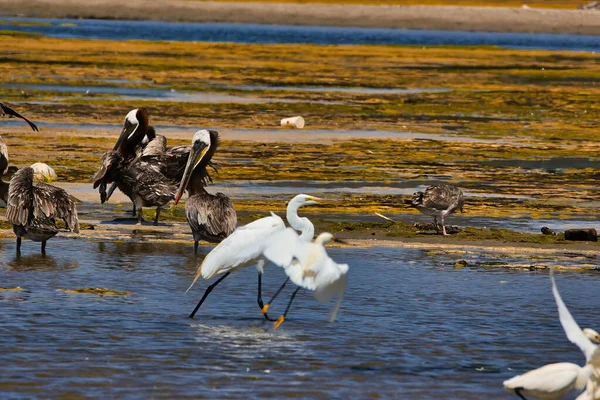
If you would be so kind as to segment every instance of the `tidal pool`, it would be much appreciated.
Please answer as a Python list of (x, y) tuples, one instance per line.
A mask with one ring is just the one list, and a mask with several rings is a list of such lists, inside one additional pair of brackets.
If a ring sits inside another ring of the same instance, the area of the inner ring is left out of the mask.
[[(456, 253), (400, 248), (332, 248), (329, 254), (339, 262), (350, 263), (349, 284), (336, 323), (326, 322), (329, 305), (321, 305), (301, 291), (284, 325), (276, 332), (262, 318), (256, 304), (256, 271), (252, 268), (238, 271), (216, 288), (193, 321), (187, 317), (208, 284), (202, 280), (186, 295), (198, 261), (189, 245), (99, 242), (58, 238), (49, 241), (47, 257), (39, 256), (39, 245), (26, 240), (20, 260), (15, 257), (13, 240), (0, 241), (0, 287), (22, 287), (22, 291), (0, 291), (0, 305), (2, 309), (0, 383), (5, 398), (74, 398), (78, 397), (143, 398), (428, 398), (505, 399), (502, 380), (547, 363), (565, 361), (583, 364), (582, 353), (566, 339), (559, 322), (547, 272), (477, 267), (454, 268)], [(581, 327), (599, 327), (588, 299), (597, 294), (600, 275), (593, 271), (558, 273), (556, 279), (563, 298)], [(267, 299), (284, 279), (283, 271), (269, 266), (263, 280)], [(69, 293), (58, 290), (97, 287), (132, 293), (121, 297)], [(269, 310), (274, 317), (283, 310), (291, 288)], [(483, 262), (490, 254), (470, 254)], [(531, 262), (515, 256), (511, 262)], [(206, 254), (210, 246), (200, 248)]]

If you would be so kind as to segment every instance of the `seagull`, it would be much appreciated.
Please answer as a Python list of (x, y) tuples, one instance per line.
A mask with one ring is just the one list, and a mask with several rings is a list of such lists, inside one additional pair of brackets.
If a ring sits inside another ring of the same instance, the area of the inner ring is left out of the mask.
[(435, 228), (439, 234), (437, 219), (440, 218), (441, 222), (443, 236), (447, 235), (445, 227), (445, 217), (459, 209), (462, 213), (462, 209), (464, 202), (464, 197), (462, 191), (455, 186), (447, 184), (442, 184), (438, 185), (433, 185), (426, 188), (425, 192), (420, 191), (415, 193), (409, 203), (423, 214), (433, 216)]

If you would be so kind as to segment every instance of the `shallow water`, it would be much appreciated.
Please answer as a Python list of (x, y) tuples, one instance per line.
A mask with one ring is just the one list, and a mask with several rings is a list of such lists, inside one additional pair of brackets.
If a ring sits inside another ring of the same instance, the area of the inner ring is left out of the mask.
[[(451, 31), (391, 29), (314, 26), (289, 26), (225, 23), (177, 23), (150, 21), (98, 20), (72, 19), (4, 18), (0, 23), (0, 29), (39, 33), (43, 35), (55, 37), (123, 40), (132, 39), (155, 40), (255, 43), (291, 43), (338, 44), (374, 44), (431, 46), (436, 45), (488, 45), (512, 48), (587, 51), (600, 51), (600, 41), (594, 35), (508, 33)], [(47, 26), (26, 26), (14, 25), (14, 21), (41, 22)]]
[[(291, 397), (319, 398), (443, 398), (450, 392), (455, 399), (505, 399), (501, 381), (526, 370), (556, 361), (583, 362), (582, 353), (565, 338), (558, 320), (547, 273), (498, 269), (453, 268), (454, 259), (442, 253), (429, 254), (424, 250), (375, 248), (367, 249), (330, 249), (330, 253), (337, 261), (351, 263), (349, 285), (336, 323), (326, 323), (327, 308), (305, 294), (300, 294), (285, 323), (275, 332), (269, 323), (264, 323), (255, 301), (256, 274), (252, 268), (238, 271), (218, 286), (193, 320), (186, 318), (207, 285), (201, 281), (187, 296), (183, 293), (191, 281), (196, 262), (189, 245), (169, 245), (91, 242), (80, 240), (54, 239), (48, 243), (48, 256), (38, 256), (39, 245), (25, 241), (21, 260), (15, 259), (13, 240), (0, 242), (0, 281), (3, 287), (22, 286), (22, 292), (0, 292), (4, 323), (0, 325), (0, 339), (3, 349), (0, 366), (0, 383), (6, 398), (51, 397), (187, 398), (210, 397), (244, 398)], [(557, 275), (559, 290), (580, 325), (598, 327), (587, 299), (596, 294), (600, 276), (595, 273), (566, 273)], [(131, 292), (130, 296), (99, 296), (56, 291), (91, 286)], [(265, 298), (283, 281), (283, 271), (270, 267), (265, 274)], [(273, 317), (283, 309), (285, 299), (271, 307)]]
[[(64, 85), (22, 84), (5, 84), (0, 86), (1, 87), (35, 90), (40, 90), (64, 93), (77, 93), (86, 96), (92, 96), (96, 94), (111, 95), (115, 95), (115, 97), (86, 97), (87, 101), (102, 100), (139, 100), (169, 102), (220, 104), (226, 103), (253, 104), (282, 103), (302, 103), (306, 102), (302, 100), (269, 98), (252, 96), (239, 96), (219, 93), (207, 92), (202, 92), (180, 91), (173, 89), (117, 87), (80, 85), (82, 86)], [(345, 104), (344, 102), (336, 101), (311, 100), (311, 103), (320, 104)]]

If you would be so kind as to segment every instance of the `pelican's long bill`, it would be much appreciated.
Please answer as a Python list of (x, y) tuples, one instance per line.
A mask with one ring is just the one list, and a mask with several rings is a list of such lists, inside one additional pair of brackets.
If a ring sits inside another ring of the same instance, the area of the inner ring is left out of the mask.
[(188, 159), (186, 166), (179, 189), (176, 196), (174, 205), (177, 205), (184, 192), (186, 189), (193, 172), (204, 156), (209, 148), (205, 143), (196, 142), (192, 147)]
[(135, 124), (126, 119), (121, 133), (113, 149), (115, 151), (117, 151), (124, 141), (130, 138), (135, 133), (139, 126), (139, 123)]

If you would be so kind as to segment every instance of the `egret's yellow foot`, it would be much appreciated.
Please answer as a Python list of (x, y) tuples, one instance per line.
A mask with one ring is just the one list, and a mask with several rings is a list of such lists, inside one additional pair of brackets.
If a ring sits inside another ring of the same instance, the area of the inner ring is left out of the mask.
[(284, 321), (285, 317), (283, 315), (281, 316), (280, 316), (274, 324), (274, 328), (275, 330), (279, 328), (279, 327)]
[(265, 314), (266, 314), (270, 306), (271, 305), (267, 304), (263, 306), (261, 310), (262, 313)]

